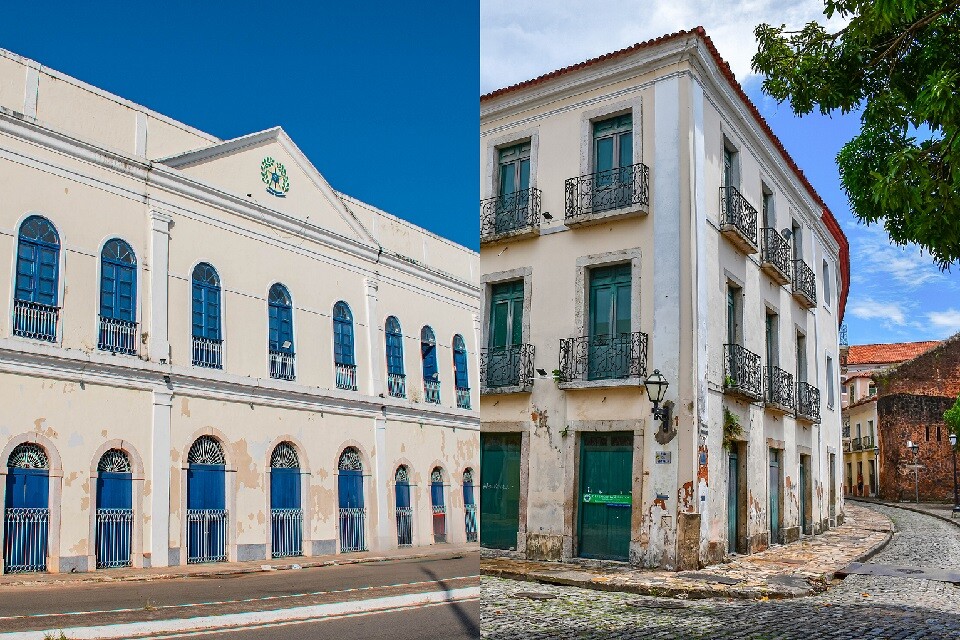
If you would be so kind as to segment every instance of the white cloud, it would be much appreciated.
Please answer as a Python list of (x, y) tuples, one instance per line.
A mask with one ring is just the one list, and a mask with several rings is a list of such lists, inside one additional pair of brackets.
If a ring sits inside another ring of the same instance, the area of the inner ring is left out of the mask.
[(902, 303), (893, 301), (882, 302), (869, 298), (850, 301), (848, 312), (854, 316), (864, 320), (879, 321), (887, 326), (893, 325), (902, 326), (906, 324), (906, 314)]
[[(759, 23), (784, 24), (794, 29), (810, 21), (825, 22), (823, 0), (750, 0), (735, 2), (684, 0), (665, 1), (609, 0), (594, 3), (583, 0), (482, 0), (480, 5), (481, 93), (487, 92), (642, 41), (702, 25), (738, 78), (743, 82), (750, 74), (750, 61), (757, 48), (753, 30)], [(828, 27), (839, 28), (843, 23), (835, 19)]]
[(926, 314), (928, 322), (935, 329), (944, 337), (960, 332), (960, 309), (952, 309), (930, 312)]
[(854, 273), (867, 279), (868, 289), (878, 287), (888, 290), (891, 280), (905, 289), (913, 290), (929, 284), (938, 283), (947, 285), (951, 284), (935, 264), (929, 255), (924, 255), (916, 245), (909, 245), (902, 247), (892, 244), (885, 230), (877, 224), (869, 227), (860, 226), (850, 230), (850, 237), (853, 248), (851, 266)]

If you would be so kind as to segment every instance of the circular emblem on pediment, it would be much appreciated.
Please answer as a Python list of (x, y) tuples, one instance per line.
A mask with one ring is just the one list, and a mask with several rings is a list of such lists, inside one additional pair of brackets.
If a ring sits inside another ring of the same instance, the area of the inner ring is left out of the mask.
[(262, 180), (266, 185), (266, 191), (272, 195), (279, 197), (284, 197), (289, 190), (289, 181), (285, 167), (282, 163), (276, 161), (271, 157), (266, 157), (261, 164), (261, 176)]

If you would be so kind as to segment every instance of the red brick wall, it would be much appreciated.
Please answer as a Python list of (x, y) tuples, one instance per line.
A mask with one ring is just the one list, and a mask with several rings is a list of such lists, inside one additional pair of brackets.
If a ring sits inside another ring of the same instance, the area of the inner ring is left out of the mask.
[(928, 352), (895, 368), (888, 374), (881, 373), (876, 376), (879, 395), (908, 394), (956, 398), (960, 395), (960, 333), (947, 340)]

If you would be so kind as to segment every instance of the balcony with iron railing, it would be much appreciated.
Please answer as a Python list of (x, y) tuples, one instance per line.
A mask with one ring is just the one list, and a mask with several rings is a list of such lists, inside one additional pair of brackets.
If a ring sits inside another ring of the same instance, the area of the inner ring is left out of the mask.
[(38, 303), (20, 300), (14, 300), (13, 333), (16, 336), (56, 343), (59, 308)]
[(842, 443), (842, 448), (844, 453), (848, 453), (852, 452), (852, 444), (850, 440), (844, 440)]
[(335, 382), (338, 389), (354, 391), (358, 390), (357, 383), (357, 368), (355, 364), (335, 363)]
[(856, 437), (851, 440), (851, 451), (858, 451), (862, 450), (862, 437)]
[(192, 365), (205, 368), (219, 369), (223, 369), (223, 361), (222, 357), (223, 349), (223, 341), (219, 339), (214, 339), (196, 336), (193, 336)]
[[(799, 420), (815, 423), (820, 423), (820, 392), (818, 388), (807, 383), (803, 382), (797, 382), (797, 393), (796, 418)], [(843, 437), (849, 437), (849, 424), (843, 428), (844, 433)]]
[(565, 183), (565, 221), (568, 226), (580, 225), (638, 214), (646, 211), (649, 204), (649, 170), (646, 165), (640, 163), (632, 165), (606, 170), (567, 179)]
[(405, 375), (401, 373), (391, 373), (393, 372), (387, 374), (387, 382), (388, 392), (391, 397), (400, 398), (406, 398), (406, 390)]
[(514, 239), (538, 235), (540, 226), (541, 194), (540, 189), (530, 188), (486, 199), (480, 201), (480, 243), (484, 244), (509, 238)]
[(779, 285), (789, 284), (791, 277), (790, 248), (789, 243), (775, 228), (762, 228), (761, 233), (761, 269), (773, 280)]
[(440, 385), (439, 381), (424, 380), (424, 402), (430, 404), (441, 404)]
[(129, 355), (136, 355), (138, 342), (137, 323), (100, 316), (99, 324), (98, 349), (100, 350)]
[(758, 252), (757, 241), (757, 225), (758, 215), (757, 211), (734, 186), (720, 187), (721, 217), (720, 232), (744, 253), (751, 254)]
[(519, 392), (528, 392), (532, 389), (534, 378), (534, 359), (535, 349), (533, 345), (527, 344), (520, 344), (493, 348), (481, 349), (480, 364), (481, 395)]
[(793, 412), (795, 403), (794, 392), (795, 391), (793, 375), (776, 366), (770, 365), (766, 367), (765, 404), (766, 408), (782, 412)]
[(647, 334), (639, 332), (614, 335), (607, 334), (561, 339), (559, 365), (560, 377), (560, 388), (576, 388), (584, 386), (621, 386), (625, 384), (637, 384), (647, 374)]
[(269, 351), (270, 377), (274, 379), (291, 380), (295, 380), (295, 354), (291, 352), (287, 352), (271, 350)]
[(455, 387), (457, 407), (461, 409), (471, 409), (470, 389), (465, 387)]
[(757, 401), (763, 399), (762, 369), (760, 356), (737, 344), (724, 344), (724, 393), (737, 396), (752, 401)]
[(802, 260), (797, 259), (793, 261), (792, 293), (795, 299), (802, 305), (807, 308), (815, 307), (817, 303), (816, 286), (816, 282), (815, 275), (812, 269)]
[(867, 451), (872, 450), (875, 444), (873, 435), (869, 435), (867, 436), (863, 436), (860, 438), (862, 450)]

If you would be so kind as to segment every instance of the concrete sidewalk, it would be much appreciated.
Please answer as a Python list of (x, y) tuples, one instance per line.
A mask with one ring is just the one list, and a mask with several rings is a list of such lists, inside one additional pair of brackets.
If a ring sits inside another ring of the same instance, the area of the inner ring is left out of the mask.
[(200, 564), (173, 567), (104, 569), (93, 572), (71, 573), (32, 573), (0, 575), (0, 592), (7, 587), (31, 585), (117, 582), (126, 581), (148, 581), (165, 579), (199, 577), (220, 577), (271, 571), (293, 570), (318, 567), (371, 563), (405, 559), (455, 557), (467, 552), (479, 551), (479, 544), (471, 543), (463, 545), (444, 544), (418, 548), (407, 548), (376, 552), (364, 552), (307, 557), (294, 557), (253, 561)]
[(720, 597), (745, 599), (786, 598), (808, 595), (825, 590), (835, 573), (852, 562), (862, 562), (884, 547), (893, 535), (893, 525), (889, 518), (869, 509), (848, 502), (845, 509), (846, 519), (843, 525), (817, 536), (802, 539), (796, 543), (775, 546), (756, 554), (735, 557), (732, 561), (693, 572), (678, 572), (639, 569), (623, 563), (578, 562), (574, 563), (535, 562), (502, 558), (481, 557), (481, 574), (505, 578), (601, 590), (688, 599)]

